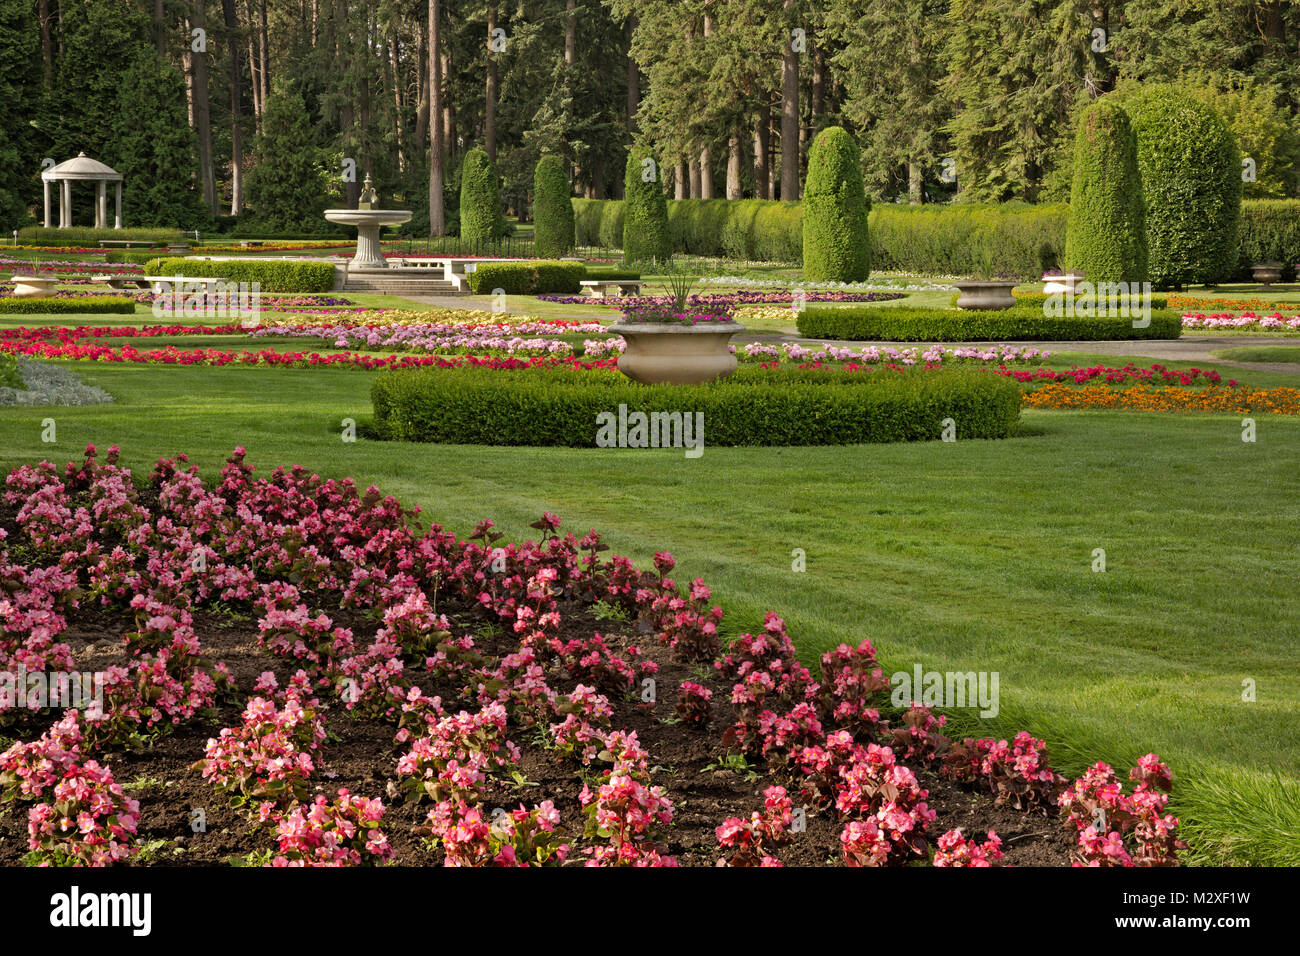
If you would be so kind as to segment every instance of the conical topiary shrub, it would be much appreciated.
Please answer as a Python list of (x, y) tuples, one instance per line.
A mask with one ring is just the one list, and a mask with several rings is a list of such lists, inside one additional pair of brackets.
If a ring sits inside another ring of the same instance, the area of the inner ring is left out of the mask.
[(571, 253), (575, 244), (575, 221), (570, 186), (560, 158), (552, 155), (543, 155), (535, 167), (533, 212), (534, 224), (534, 254), (542, 258), (557, 258)]
[(828, 127), (818, 134), (809, 152), (808, 171), (803, 196), (803, 259), (805, 279), (813, 281), (861, 282), (869, 276), (870, 254), (868, 239), (868, 202), (865, 195), (859, 159), (859, 146), (842, 127)]
[(1173, 87), (1157, 83), (1125, 96), (1121, 103), (1131, 119), (1135, 134), (1137, 161), (1145, 207), (1149, 279), (1158, 290), (1190, 284), (1210, 283), (1226, 279), (1236, 266), (1242, 190), (1241, 163), (1235, 136), (1219, 116), (1209, 107)]
[(631, 263), (668, 260), (673, 253), (668, 224), (667, 202), (663, 187), (660, 166), (649, 151), (642, 148), (634, 148), (629, 152), (625, 173), (625, 188), (623, 242), (624, 262)]
[(1086, 109), (1081, 116), (1075, 142), (1073, 174), (1064, 263), (1069, 271), (1081, 271), (1090, 282), (1141, 282), (1147, 279), (1147, 248), (1145, 208), (1137, 161), (1136, 140), (1128, 114), (1113, 99), (1103, 98)]
[(461, 238), (468, 242), (489, 242), (500, 235), (500, 203), (498, 179), (495, 167), (485, 151), (475, 148), (466, 153), (462, 165), (459, 217)]

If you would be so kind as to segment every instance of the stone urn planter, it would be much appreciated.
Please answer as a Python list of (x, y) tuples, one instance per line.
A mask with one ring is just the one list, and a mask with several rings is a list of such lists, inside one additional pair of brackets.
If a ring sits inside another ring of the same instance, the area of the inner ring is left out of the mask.
[(738, 361), (729, 348), (731, 337), (746, 330), (736, 322), (712, 322), (689, 325), (662, 323), (621, 322), (611, 326), (610, 331), (622, 336), (627, 344), (625, 350), (618, 359), (618, 369), (628, 377), (643, 384), (699, 384), (724, 378), (734, 373)]
[(1063, 275), (1043, 275), (1044, 293), (1049, 295), (1058, 294), (1063, 294), (1072, 296), (1076, 294), (1076, 287), (1078, 283), (1083, 281), (1085, 277), (1082, 273), (1068, 273)]
[(1266, 287), (1272, 283), (1280, 281), (1282, 272), (1282, 264), (1278, 262), (1267, 262), (1256, 264), (1252, 268), (1252, 275), (1255, 281)]
[(15, 285), (13, 296), (20, 298), (48, 297), (54, 294), (57, 281), (54, 277), (14, 275), (12, 279)]
[(957, 308), (973, 310), (1000, 310), (1010, 308), (1016, 304), (1012, 291), (1017, 283), (1013, 281), (999, 280), (963, 280), (953, 283), (960, 293), (956, 303)]

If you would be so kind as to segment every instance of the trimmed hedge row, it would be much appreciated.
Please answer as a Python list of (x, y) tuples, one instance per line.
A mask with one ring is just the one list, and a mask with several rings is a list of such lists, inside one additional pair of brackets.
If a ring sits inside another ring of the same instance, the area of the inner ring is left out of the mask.
[(600, 413), (619, 414), (620, 404), (629, 412), (703, 414), (703, 447), (830, 445), (939, 439), (945, 418), (955, 421), (957, 438), (1005, 438), (1015, 433), (1020, 417), (1020, 388), (1008, 378), (972, 370), (840, 373), (809, 370), (770, 370), (742, 367), (726, 381), (694, 386), (639, 386), (615, 371), (418, 369), (381, 373), (370, 391), (375, 413), (373, 435), (386, 440), (513, 446), (596, 447)]
[(581, 263), (576, 262), (543, 260), (522, 262), (490, 262), (477, 264), (476, 270), (466, 275), (471, 292), (478, 295), (488, 295), (498, 288), (511, 295), (560, 294), (577, 294), (580, 290), (580, 282), (587, 277), (587, 268)]
[(90, 227), (57, 227), (29, 226), (18, 230), (20, 243), (34, 244), (79, 246), (89, 243), (96, 243), (100, 240), (120, 240), (164, 242), (183, 238), (184, 234), (179, 229), (152, 228), (97, 229)]
[[(1037, 279), (1041, 272), (1060, 266), (1064, 254), (1068, 206), (1008, 203), (995, 206), (968, 204), (929, 205), (913, 207), (897, 204), (875, 206), (868, 212), (870, 263), (877, 270), (936, 274), (972, 274), (987, 262), (994, 270)], [(674, 253), (803, 264), (803, 211), (801, 203), (764, 200), (668, 200), (669, 231)], [(619, 249), (623, 230), (623, 203), (616, 200), (573, 199), (577, 244)]]
[(74, 298), (38, 297), (28, 298), (0, 297), (0, 313), (13, 314), (134, 314), (136, 304), (133, 299), (113, 296), (85, 296)]
[(820, 339), (941, 342), (1034, 340), (1045, 341), (1148, 339), (1172, 339), (1181, 336), (1181, 315), (1173, 310), (1152, 311), (1149, 326), (1135, 329), (1129, 317), (1069, 317), (1051, 318), (1044, 316), (1042, 307), (1020, 306), (1000, 311), (944, 310), (898, 307), (809, 308), (798, 315), (797, 326), (801, 336)]
[(1294, 275), (1293, 269), (1300, 260), (1300, 199), (1280, 200), (1244, 200), (1242, 204), (1241, 231), (1238, 247), (1237, 277), (1248, 282), (1253, 265), (1268, 261), (1282, 262), (1288, 276)]
[(144, 265), (145, 275), (179, 275), (200, 278), (218, 277), (237, 283), (259, 283), (261, 293), (321, 293), (330, 291), (334, 288), (335, 270), (331, 263), (266, 260), (209, 260), (166, 257), (151, 260)]

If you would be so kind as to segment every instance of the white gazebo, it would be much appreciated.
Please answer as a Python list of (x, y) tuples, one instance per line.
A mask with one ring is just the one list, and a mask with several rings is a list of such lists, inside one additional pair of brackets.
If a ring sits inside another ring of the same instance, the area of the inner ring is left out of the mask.
[(107, 183), (116, 182), (115, 229), (122, 229), (122, 175), (106, 165), (87, 157), (83, 151), (75, 158), (56, 165), (41, 173), (44, 190), (44, 224), (47, 229), (52, 227), (50, 196), (50, 183), (59, 183), (59, 227), (72, 227), (71, 198), (71, 185), (74, 180), (94, 181), (97, 185), (97, 198), (95, 210), (95, 228), (107, 229)]

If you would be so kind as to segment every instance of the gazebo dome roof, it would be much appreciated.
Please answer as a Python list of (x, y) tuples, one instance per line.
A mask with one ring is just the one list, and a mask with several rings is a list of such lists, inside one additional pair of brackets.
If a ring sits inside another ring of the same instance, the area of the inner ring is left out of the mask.
[(76, 157), (59, 164), (41, 173), (43, 180), (92, 180), (119, 181), (123, 179), (122, 175), (107, 165), (88, 157), (83, 151)]

